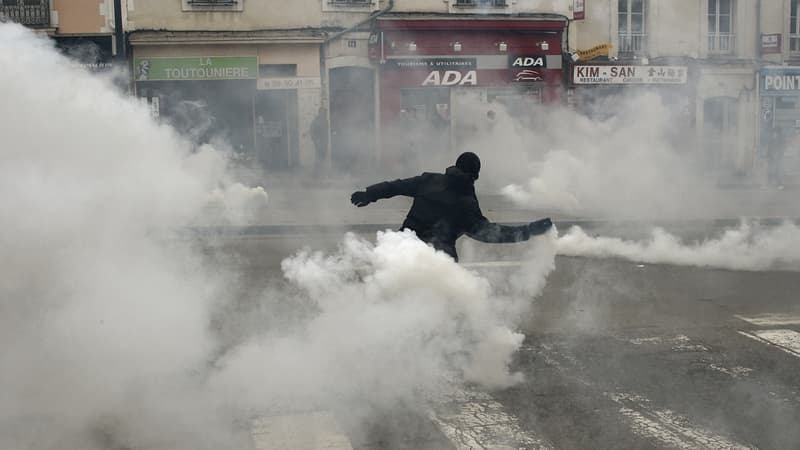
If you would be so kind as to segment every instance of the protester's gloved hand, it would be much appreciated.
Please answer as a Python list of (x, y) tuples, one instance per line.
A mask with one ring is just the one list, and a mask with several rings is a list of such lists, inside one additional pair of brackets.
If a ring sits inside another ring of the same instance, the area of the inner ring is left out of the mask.
[(547, 218), (532, 222), (528, 226), (529, 231), (532, 236), (543, 234), (547, 232), (553, 225), (553, 224), (550, 218)]
[(351, 196), (351, 203), (358, 207), (363, 207), (367, 205), (372, 202), (372, 201), (366, 191), (355, 191)]

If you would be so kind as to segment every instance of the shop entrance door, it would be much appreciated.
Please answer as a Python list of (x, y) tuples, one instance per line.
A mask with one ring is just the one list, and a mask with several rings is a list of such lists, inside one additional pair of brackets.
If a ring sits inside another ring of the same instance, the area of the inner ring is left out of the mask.
[(346, 172), (367, 168), (371, 166), (374, 160), (374, 131), (375, 127), (374, 74), (373, 70), (359, 67), (343, 67), (330, 70), (330, 114), (331, 136), (331, 160), (333, 167)]
[(297, 96), (295, 90), (271, 90), (267, 91), (261, 91), (256, 95), (254, 107), (255, 117), (255, 159), (258, 165), (265, 171), (276, 171), (288, 169), (296, 164), (297, 156)]

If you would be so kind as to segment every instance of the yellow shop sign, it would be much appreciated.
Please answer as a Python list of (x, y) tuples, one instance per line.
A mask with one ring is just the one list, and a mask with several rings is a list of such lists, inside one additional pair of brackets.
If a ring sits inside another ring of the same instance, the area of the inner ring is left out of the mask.
[(576, 52), (579, 56), (581, 60), (586, 61), (591, 60), (600, 56), (608, 56), (613, 44), (607, 43), (605, 44), (601, 44), (587, 50), (579, 50)]

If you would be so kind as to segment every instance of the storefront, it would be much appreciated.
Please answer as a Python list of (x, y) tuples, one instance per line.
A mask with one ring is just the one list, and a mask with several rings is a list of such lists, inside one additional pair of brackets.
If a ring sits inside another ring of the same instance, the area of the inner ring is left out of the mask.
[[(759, 143), (760, 153), (765, 159), (781, 155), (780, 163), (783, 174), (795, 183), (800, 175), (800, 128), (800, 67), (782, 67), (765, 67), (761, 69), (759, 88), (761, 110), (760, 115)], [(770, 151), (770, 145), (776, 145), (776, 139), (781, 142), (783, 147), (782, 151), (774, 152)]]
[(215, 138), (225, 139), (235, 150), (245, 156), (253, 153), (253, 100), (258, 72), (258, 64), (256, 55), (214, 56), (209, 55), (164, 57), (136, 55), (133, 61), (133, 73), (137, 96), (147, 99), (154, 116), (165, 120), (198, 144), (208, 143)]
[(166, 41), (177, 34), (160, 35), (152, 32), (131, 35), (133, 50), (133, 76), (137, 96), (147, 100), (154, 115), (169, 123), (197, 144), (219, 141), (232, 148), (243, 163), (266, 172), (271, 172), (312, 165), (318, 157), (309, 135), (309, 127), (319, 110), (322, 87), (319, 62), (319, 45), (316, 41), (293, 44), (266, 41), (249, 45), (212, 43), (192, 40), (196, 37), (191, 34), (178, 36), (190, 44), (170, 45)]
[[(478, 121), (492, 120), (493, 108), (506, 107), (510, 114), (524, 121), (538, 103), (561, 103), (564, 83), (562, 68), (562, 35), (566, 22), (556, 20), (472, 19), (413, 19), (395, 18), (379, 19), (371, 41), (370, 56), (378, 66), (380, 123), (383, 139), (383, 160), (424, 150), (415, 145), (415, 136), (425, 139), (424, 149), (434, 148), (444, 151), (452, 150), (465, 140)], [(397, 142), (403, 143), (404, 148), (392, 147)]]
[(681, 139), (694, 136), (686, 131), (694, 128), (694, 98), (693, 87), (688, 83), (690, 68), (684, 65), (638, 65), (608, 63), (584, 63), (572, 65), (572, 83), (573, 89), (570, 94), (570, 104), (577, 110), (594, 119), (602, 120), (613, 116), (620, 112), (620, 105), (625, 98), (646, 92), (657, 93), (670, 116), (662, 118), (664, 122), (673, 125), (668, 129), (676, 131), (670, 136), (678, 144)]

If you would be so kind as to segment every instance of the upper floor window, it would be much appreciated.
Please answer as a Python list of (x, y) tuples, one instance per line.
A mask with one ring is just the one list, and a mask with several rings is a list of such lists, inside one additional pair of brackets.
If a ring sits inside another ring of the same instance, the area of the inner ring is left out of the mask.
[(790, 42), (790, 52), (800, 52), (800, 23), (798, 20), (798, 9), (800, 2), (800, 0), (791, 0), (790, 21), (790, 34), (789, 38)]
[(182, 0), (182, 6), (184, 11), (232, 11), (243, 11), (243, 0)]
[(639, 53), (643, 51), (646, 47), (646, 0), (618, 0), (618, 32), (619, 42), (618, 46), (619, 52), (624, 54)]
[(42, 0), (0, 0), (0, 5), (8, 6), (29, 5), (40, 5), (46, 3)]
[(33, 27), (46, 26), (50, 26), (50, 13), (49, 0), (0, 0), (0, 19), (10, 20), (24, 25)]
[(731, 54), (735, 49), (734, 15), (735, 7), (735, 0), (708, 0), (708, 50), (709, 54)]
[(343, 5), (355, 5), (359, 6), (368, 5), (372, 3), (372, 0), (328, 0), (330, 4)]
[(506, 0), (455, 0), (455, 6), (467, 6), (490, 7), (506, 7), (507, 3)]

